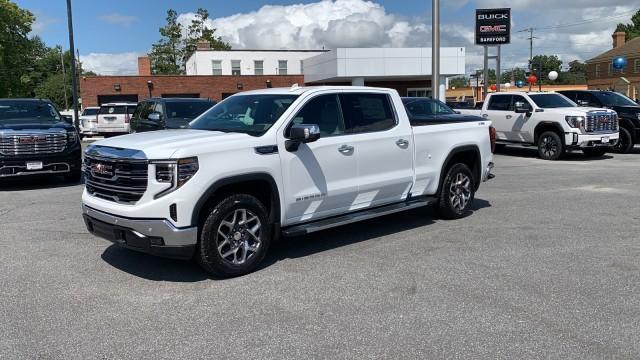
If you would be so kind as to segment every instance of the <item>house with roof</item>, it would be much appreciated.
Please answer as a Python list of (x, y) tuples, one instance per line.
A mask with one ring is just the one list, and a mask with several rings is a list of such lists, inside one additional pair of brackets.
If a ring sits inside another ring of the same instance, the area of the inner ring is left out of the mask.
[[(635, 38), (628, 41), (625, 40), (626, 36), (625, 32), (616, 32), (612, 35), (613, 39), (613, 48), (591, 59), (587, 60), (587, 82), (589, 89), (612, 89), (624, 94), (633, 99), (640, 98), (640, 37)], [(625, 68), (621, 70), (614, 69), (613, 64), (613, 60), (619, 57), (623, 57), (627, 59), (627, 64)]]

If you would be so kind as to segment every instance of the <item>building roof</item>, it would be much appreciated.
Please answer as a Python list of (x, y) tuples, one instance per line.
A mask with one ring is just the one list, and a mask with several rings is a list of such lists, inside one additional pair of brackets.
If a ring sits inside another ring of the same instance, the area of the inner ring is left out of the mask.
[(331, 50), (319, 49), (317, 50), (309, 49), (298, 50), (294, 49), (236, 49), (224, 50), (208, 48), (200, 48), (195, 50), (196, 52), (205, 51), (210, 52), (208, 51), (221, 52), (304, 52), (328, 52)]
[(618, 47), (605, 52), (591, 59), (587, 60), (587, 63), (599, 62), (613, 59), (619, 56), (631, 54), (636, 54), (640, 53), (640, 37), (637, 37), (628, 41), (624, 44)]

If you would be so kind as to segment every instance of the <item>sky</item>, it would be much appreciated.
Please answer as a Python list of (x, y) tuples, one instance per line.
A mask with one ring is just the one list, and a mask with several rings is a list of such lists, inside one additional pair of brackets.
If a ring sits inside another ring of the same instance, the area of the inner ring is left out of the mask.
[[(212, 19), (209, 24), (234, 48), (287, 49), (309, 49), (345, 47), (428, 47), (431, 43), (431, 0), (313, 0), (309, 1), (267, 0), (72, 0), (75, 43), (84, 67), (104, 75), (135, 74), (137, 70), (137, 57), (148, 52), (152, 44), (160, 39), (158, 29), (164, 25), (167, 9), (171, 8), (178, 11), (180, 23), (188, 24), (199, 7), (208, 9)], [(474, 9), (479, 8), (512, 7), (512, 43), (502, 47), (502, 62), (503, 70), (517, 66), (526, 67), (529, 54), (528, 32), (517, 32), (530, 27), (535, 27), (534, 54), (557, 55), (567, 64), (573, 60), (586, 60), (611, 48), (611, 35), (617, 23), (629, 23), (634, 12), (640, 9), (640, 0), (441, 0), (441, 46), (465, 47), (467, 52), (467, 73), (482, 67), (482, 48), (474, 45)], [(21, 7), (30, 10), (37, 17), (30, 34), (40, 36), (49, 46), (60, 45), (68, 49), (66, 0), (13, 0)]]

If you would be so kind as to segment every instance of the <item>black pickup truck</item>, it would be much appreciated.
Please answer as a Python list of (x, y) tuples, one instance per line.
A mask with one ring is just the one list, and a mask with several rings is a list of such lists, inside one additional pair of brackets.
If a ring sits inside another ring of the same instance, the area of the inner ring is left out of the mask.
[(73, 125), (70, 117), (65, 117), (60, 114), (52, 103), (46, 100), (38, 99), (0, 99), (0, 179), (13, 178), (34, 175), (63, 175), (68, 181), (78, 182), (81, 177), (81, 146), (78, 133)]
[(633, 148), (635, 144), (640, 143), (640, 105), (622, 94), (612, 91), (590, 90), (573, 90), (569, 91), (558, 91), (581, 106), (585, 106), (611, 109), (617, 112), (619, 120), (619, 125), (620, 139), (615, 148), (616, 151), (622, 153), (629, 153)]

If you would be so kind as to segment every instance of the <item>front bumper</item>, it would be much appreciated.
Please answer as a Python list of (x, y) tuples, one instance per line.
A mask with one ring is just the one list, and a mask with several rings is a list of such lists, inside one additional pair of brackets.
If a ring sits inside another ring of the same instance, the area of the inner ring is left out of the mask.
[[(81, 170), (81, 157), (80, 146), (76, 145), (70, 149), (61, 153), (44, 154), (38, 155), (14, 156), (0, 157), (0, 178), (9, 178), (36, 175), (62, 175)], [(27, 162), (42, 162), (42, 169), (29, 170), (27, 167)]]
[[(584, 148), (605, 147), (613, 147), (618, 141), (619, 137), (619, 133), (614, 133), (588, 134), (569, 133), (565, 133), (565, 142), (568, 148), (580, 149)], [(602, 141), (608, 139), (608, 141)]]
[(191, 259), (196, 248), (198, 232), (197, 227), (177, 228), (168, 221), (161, 219), (134, 219), (122, 217), (97, 210), (83, 204), (83, 217), (88, 231), (97, 236), (129, 249), (158, 256), (181, 259)]

